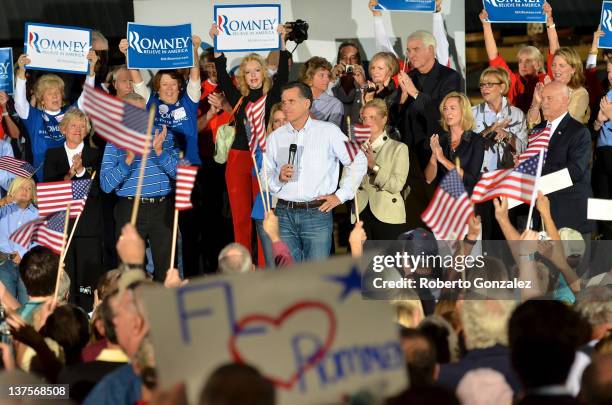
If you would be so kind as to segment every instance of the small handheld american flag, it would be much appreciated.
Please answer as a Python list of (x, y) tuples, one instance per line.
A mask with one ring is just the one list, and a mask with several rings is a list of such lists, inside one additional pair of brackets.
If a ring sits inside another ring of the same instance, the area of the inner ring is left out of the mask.
[(424, 222), (432, 231), (438, 240), (455, 240), (460, 237), (462, 232), (470, 218), (474, 215), (474, 207), (464, 187), (462, 180), (455, 169), (448, 172), (439, 185), (429, 205), (423, 213), (421, 217)]
[(522, 201), (529, 204), (534, 191), (536, 180), (537, 169), (540, 156), (536, 155), (522, 162), (515, 168), (494, 171), (482, 174), (481, 178), (475, 186), (471, 198), (474, 203), (480, 203), (498, 197), (507, 197)]
[(369, 139), (371, 134), (371, 129), (367, 127), (360, 124), (356, 124), (348, 127), (349, 129), (348, 135), (349, 139), (345, 143), (345, 145), (351, 161), (353, 161), (355, 157), (361, 149), (361, 145)]
[(2, 156), (0, 159), (0, 170), (5, 170), (17, 176), (29, 178), (37, 171), (32, 165), (27, 162), (19, 160), (9, 156)]
[(536, 131), (528, 135), (528, 143), (527, 147), (524, 152), (520, 155), (518, 159), (519, 163), (521, 163), (528, 159), (533, 157), (539, 155), (541, 149), (542, 150), (547, 151), (550, 139), (551, 133), (551, 124), (549, 123), (548, 125), (539, 131)]
[(126, 103), (100, 90), (95, 89), (91, 86), (85, 84), (84, 89), (84, 101), (83, 108), (91, 120), (98, 135), (122, 149), (127, 150), (142, 156), (144, 150), (149, 147), (151, 137), (147, 132), (149, 112)]
[(249, 140), (249, 144), (251, 153), (254, 153), (258, 144), (260, 148), (265, 153), (266, 145), (265, 115), (266, 95), (265, 95), (255, 102), (250, 102), (246, 105), (245, 110), (251, 133)]
[(190, 209), (192, 208), (191, 197), (191, 193), (194, 186), (194, 182), (199, 168), (195, 166), (181, 166), (177, 166), (176, 188), (175, 209), (179, 211)]
[(65, 211), (69, 203), (71, 207), (70, 212), (70, 218), (75, 218), (83, 211), (85, 204), (91, 185), (91, 179), (80, 179), (76, 180), (71, 180), (55, 182), (37, 183), (37, 189), (39, 216), (44, 217), (59, 211)]
[(60, 211), (44, 219), (40, 218), (29, 222), (20, 227), (10, 236), (10, 240), (27, 249), (33, 243), (37, 243), (46, 247), (60, 255), (62, 250), (64, 228), (66, 211)]

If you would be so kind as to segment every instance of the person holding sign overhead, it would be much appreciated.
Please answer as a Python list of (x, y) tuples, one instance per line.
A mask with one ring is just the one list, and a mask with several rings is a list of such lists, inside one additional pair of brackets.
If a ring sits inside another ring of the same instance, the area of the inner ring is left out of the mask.
[[(290, 53), (285, 50), (286, 28), (279, 24), (277, 29), (281, 37), (281, 48), (278, 71), (274, 81), (270, 78), (266, 63), (262, 57), (255, 53), (249, 54), (242, 60), (236, 75), (239, 88), (235, 87), (227, 71), (227, 58), (221, 53), (215, 52), (215, 63), (218, 81), (221, 89), (232, 106), (235, 110), (236, 134), (227, 158), (226, 180), (232, 215), (235, 242), (239, 243), (251, 250), (252, 230), (251, 211), (255, 197), (259, 191), (257, 183), (252, 176), (252, 169), (253, 165), (249, 149), (249, 141), (244, 123), (247, 118), (246, 109), (247, 105), (259, 101), (265, 96), (264, 128), (270, 117), (270, 111), (273, 105), (279, 102), (281, 98), (281, 87), (288, 82)], [(217, 25), (213, 24), (209, 32), (212, 39), (219, 34)]]
[[(62, 146), (65, 140), (60, 130), (59, 125), (64, 115), (69, 108), (75, 106), (82, 109), (82, 94), (73, 106), (66, 106), (64, 102), (64, 82), (60, 77), (54, 74), (46, 74), (40, 77), (35, 84), (34, 95), (36, 102), (36, 107), (31, 107), (26, 95), (26, 84), (25, 65), (30, 64), (30, 59), (23, 53), (18, 59), (18, 66), (15, 89), (15, 108), (29, 134), (34, 167), (39, 168), (43, 163), (47, 149)], [(94, 51), (90, 50), (87, 56), (89, 63), (89, 73), (86, 79), (86, 84), (93, 86), (95, 81), (95, 66), (99, 58)], [(38, 180), (44, 179), (44, 172), (42, 167), (35, 173)]]
[(439, 109), (442, 117), (441, 124), (446, 133), (441, 136), (434, 134), (430, 139), (430, 145), (432, 152), (431, 157), (424, 171), (426, 182), (430, 185), (435, 179), (439, 180), (449, 171), (457, 169), (467, 192), (471, 193), (479, 178), (484, 156), (484, 140), (480, 135), (473, 132), (475, 124), (469, 100), (463, 93), (452, 92), (443, 99)]

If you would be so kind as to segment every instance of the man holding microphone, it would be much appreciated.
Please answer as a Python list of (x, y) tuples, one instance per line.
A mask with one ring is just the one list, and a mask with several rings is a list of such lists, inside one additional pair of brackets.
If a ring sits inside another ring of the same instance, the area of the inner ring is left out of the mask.
[[(280, 237), (290, 248), (293, 258), (297, 261), (322, 259), (329, 256), (332, 240), (333, 221), (332, 216), (333, 208), (346, 201), (354, 198), (355, 192), (367, 170), (367, 160), (360, 150), (352, 161), (345, 144), (347, 138), (336, 125), (311, 118), (309, 113), (313, 99), (309, 86), (295, 82), (286, 85), (281, 92), (282, 109), (289, 122), (269, 135), (266, 148), (267, 172), (270, 190), (278, 199), (275, 211), (279, 219)], [(342, 180), (338, 189), (339, 169), (340, 162), (345, 166)]]

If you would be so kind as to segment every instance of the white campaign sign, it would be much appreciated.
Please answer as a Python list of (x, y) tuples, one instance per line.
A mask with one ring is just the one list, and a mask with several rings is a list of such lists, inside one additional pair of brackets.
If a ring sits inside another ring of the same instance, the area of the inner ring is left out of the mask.
[(612, 221), (612, 200), (603, 199), (589, 198), (588, 200), (587, 219), (593, 220)]
[(280, 39), (277, 29), (280, 19), (280, 5), (263, 5), (214, 5), (214, 18), (220, 34), (215, 37), (214, 47), (217, 52), (231, 52), (276, 50), (280, 49)]
[(180, 381), (187, 383), (188, 398), (195, 401), (209, 375), (220, 365), (230, 362), (244, 362), (254, 366), (274, 383), (279, 405), (338, 403), (344, 395), (367, 389), (378, 395), (395, 395), (407, 385), (405, 365), (392, 309), (386, 301), (366, 301), (361, 298), (361, 277), (351, 258), (345, 257), (322, 262), (314, 262), (276, 271), (262, 271), (234, 276), (205, 277), (178, 289), (169, 289), (153, 286), (144, 290), (143, 295), (151, 327), (151, 337), (154, 347), (160, 381), (163, 387), (170, 387)]
[[(573, 185), (569, 172), (566, 167), (564, 169), (540, 177), (537, 182), (537, 190), (542, 192), (545, 195), (564, 189)], [(509, 198), (508, 201), (508, 205), (509, 209), (513, 208), (522, 204), (524, 202)]]
[(87, 74), (89, 65), (87, 55), (91, 46), (91, 30), (72, 27), (56, 26), (43, 24), (27, 23), (25, 37), (26, 47), (25, 51), (31, 61), (26, 67), (32, 69)]

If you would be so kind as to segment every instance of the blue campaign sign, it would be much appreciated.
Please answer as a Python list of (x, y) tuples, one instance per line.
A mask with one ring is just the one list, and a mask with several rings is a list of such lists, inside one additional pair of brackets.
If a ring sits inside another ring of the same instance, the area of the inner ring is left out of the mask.
[(544, 0), (483, 0), (484, 7), (488, 14), (488, 20), (493, 23), (546, 23), (546, 16), (543, 11)]
[(14, 85), (13, 80), (13, 61), (12, 48), (0, 48), (0, 91), (3, 91), (9, 94), (13, 94)]
[(378, 5), (373, 8), (377, 10), (394, 11), (426, 12), (434, 13), (436, 8), (435, 0), (379, 0)]
[(604, 36), (599, 38), (598, 46), (599, 48), (612, 49), (612, 1), (604, 1), (602, 5), (601, 17), (600, 24), (601, 29), (605, 34)]
[(127, 61), (129, 69), (167, 69), (188, 68), (193, 67), (194, 59), (193, 52), (191, 24), (186, 24), (171, 26), (157, 26), (138, 24), (129, 22), (127, 31), (128, 47)]

